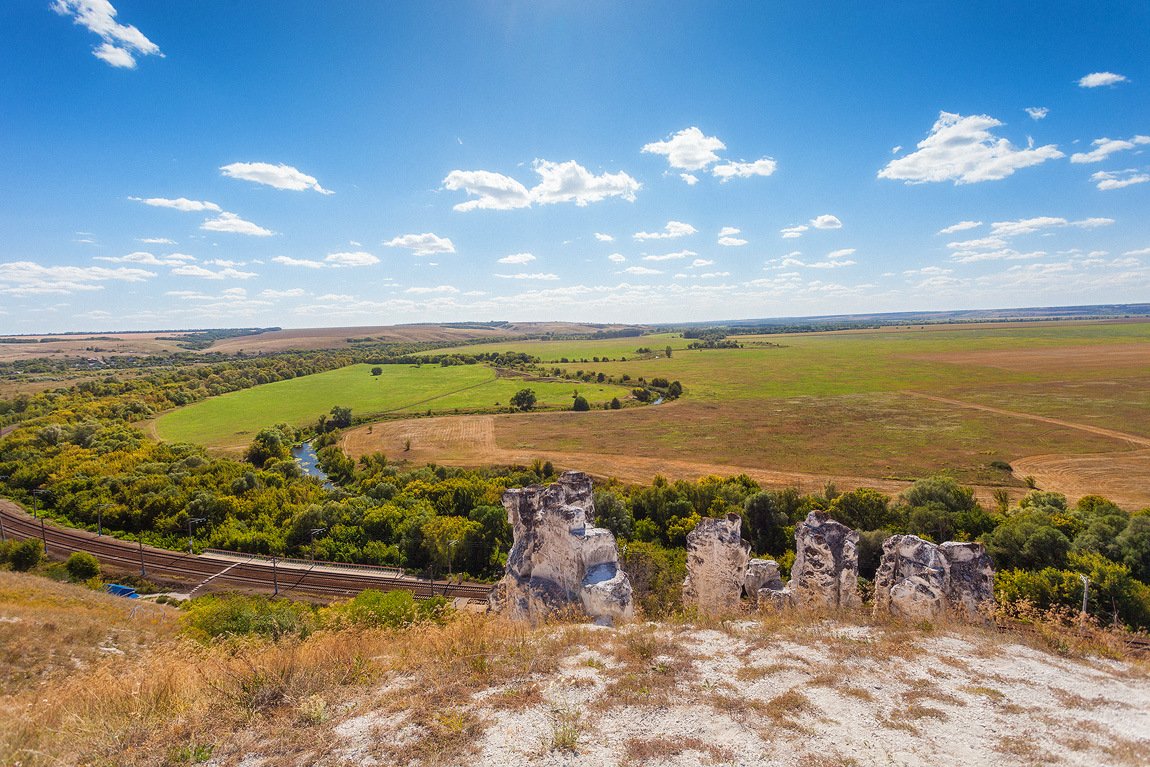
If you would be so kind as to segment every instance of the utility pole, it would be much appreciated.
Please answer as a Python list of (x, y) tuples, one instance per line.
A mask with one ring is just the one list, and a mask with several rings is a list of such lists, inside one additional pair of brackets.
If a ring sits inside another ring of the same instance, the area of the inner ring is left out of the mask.
[(106, 503), (97, 505), (98, 519), (98, 536), (102, 536), (102, 512), (103, 508), (111, 507), (115, 504)]
[(193, 524), (205, 521), (205, 518), (190, 518), (187, 520), (188, 528), (188, 551), (189, 555), (193, 555), (192, 534), (192, 528)]
[[(4, 529), (3, 520), (2, 514), (0, 514), (0, 541), (6, 541), (6, 533)], [(8, 479), (8, 475), (0, 475), (0, 481), (5, 481)]]
[(1087, 613), (1087, 603), (1089, 584), (1090, 583), (1089, 578), (1085, 575), (1079, 573), (1079, 578), (1082, 580), (1084, 589), (1083, 592), (1083, 597), (1081, 615), (1081, 623), (1084, 627)]
[(143, 544), (143, 531), (141, 530), (139, 534), (139, 553), (141, 569), (141, 577), (146, 577), (146, 572), (144, 559)]
[(325, 532), (326, 528), (315, 528), (310, 530), (311, 546), (311, 559), (314, 565), (315, 559), (315, 535)]
[(274, 592), (273, 596), (278, 596), (278, 578), (276, 566), (277, 562), (276, 558), (273, 555), (272, 559), (273, 571), (273, 576)]
[(38, 498), (48, 492), (44, 488), (33, 489), (34, 514), (34, 518), (39, 518), (38, 509)]

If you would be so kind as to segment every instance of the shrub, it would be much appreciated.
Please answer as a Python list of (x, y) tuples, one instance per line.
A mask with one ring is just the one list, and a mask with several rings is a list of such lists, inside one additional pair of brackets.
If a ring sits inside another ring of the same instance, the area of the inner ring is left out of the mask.
[(441, 596), (417, 602), (410, 592), (400, 590), (385, 592), (369, 589), (360, 593), (347, 602), (332, 606), (325, 613), (325, 619), (336, 624), (349, 624), (361, 627), (377, 627), (400, 628), (425, 620), (443, 621), (450, 612), (447, 600)]
[(13, 546), (9, 554), (9, 560), (14, 570), (26, 572), (38, 565), (43, 559), (43, 546), (41, 540), (36, 538), (31, 538)]
[(666, 549), (656, 544), (638, 541), (633, 541), (622, 548), (621, 565), (631, 581), (634, 600), (645, 616), (653, 618), (663, 617), (682, 608), (682, 583), (686, 575), (685, 551)]
[(617, 410), (622, 408), (622, 404), (618, 397), (613, 397), (609, 405), (610, 409)]
[(87, 552), (77, 551), (72, 554), (65, 563), (65, 567), (72, 581), (76, 582), (87, 581), (100, 575), (100, 565), (96, 557)]
[(581, 395), (577, 395), (574, 400), (572, 410), (582, 412), (590, 410), (590, 406), (586, 398)]
[(307, 605), (284, 599), (271, 599), (264, 597), (229, 594), (220, 596), (212, 595), (197, 598), (185, 604), (186, 613), (182, 618), (184, 632), (202, 641), (226, 636), (261, 635), (276, 640), (288, 637), (306, 638), (314, 628), (312, 609)]

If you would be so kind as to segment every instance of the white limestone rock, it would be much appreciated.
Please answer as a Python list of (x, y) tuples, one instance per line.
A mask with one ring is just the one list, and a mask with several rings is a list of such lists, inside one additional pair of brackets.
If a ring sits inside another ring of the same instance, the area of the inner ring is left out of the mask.
[(912, 620), (934, 619), (945, 610), (946, 562), (941, 550), (937, 545), (912, 535), (895, 535), (883, 541), (883, 552), (875, 579), (875, 612)]
[(755, 558), (749, 561), (744, 578), (744, 587), (747, 595), (757, 595), (762, 588), (768, 588), (774, 590), (781, 590), (784, 586), (779, 571), (779, 565), (775, 560)]
[(987, 607), (994, 603), (994, 588), (995, 570), (982, 544), (974, 542), (946, 542), (939, 546), (948, 569), (945, 590), (948, 607), (957, 614), (972, 617), (988, 617)]
[(796, 557), (791, 570), (791, 578), (787, 586), (794, 602), (812, 606), (839, 608), (848, 608), (858, 605), (857, 581), (858, 575), (857, 547), (859, 536), (857, 532), (833, 520), (826, 511), (816, 510), (809, 513), (805, 521), (795, 527)]
[(553, 485), (537, 485), (505, 491), (502, 501), (513, 528), (514, 543), (508, 557), (504, 577), (491, 592), (488, 602), (492, 609), (517, 619), (538, 620), (563, 610), (580, 609), (601, 623), (630, 619), (634, 613), (630, 581), (620, 566), (615, 538), (608, 530), (593, 527), (587, 521), (594, 518), (591, 478), (582, 472), (566, 471)]
[(707, 615), (722, 615), (738, 611), (751, 549), (750, 544), (741, 538), (741, 516), (729, 512), (725, 519), (703, 518), (686, 539), (686, 558), (687, 576), (683, 584), (683, 604), (694, 606)]
[(934, 619), (948, 611), (963, 617), (976, 617), (985, 615), (984, 607), (993, 600), (994, 570), (981, 544), (965, 542), (946, 542), (940, 546), (912, 535), (896, 535), (884, 541), (882, 558), (875, 579), (875, 612), (913, 620)]

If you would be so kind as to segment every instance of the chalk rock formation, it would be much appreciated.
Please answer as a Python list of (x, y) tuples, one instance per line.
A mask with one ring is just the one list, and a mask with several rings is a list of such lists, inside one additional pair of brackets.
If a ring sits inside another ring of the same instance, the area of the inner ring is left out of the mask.
[(785, 590), (770, 596), (777, 601), (789, 602), (793, 601), (807, 605), (840, 608), (852, 607), (858, 604), (857, 585), (858, 570), (857, 547), (859, 536), (857, 532), (833, 520), (826, 511), (816, 510), (809, 513), (806, 519), (795, 529), (796, 555), (791, 571), (791, 578)]
[(754, 558), (749, 561), (744, 578), (744, 587), (747, 595), (756, 598), (761, 589), (765, 588), (776, 591), (783, 589), (784, 584), (779, 573), (779, 565), (775, 560)]
[(875, 580), (875, 611), (909, 619), (933, 619), (948, 610), (971, 617), (979, 615), (981, 606), (993, 599), (994, 571), (982, 545), (977, 543), (947, 542), (940, 546), (912, 535), (896, 535), (884, 541), (882, 556)]
[(982, 544), (973, 542), (945, 542), (940, 547), (947, 566), (947, 578), (945, 584), (945, 592), (949, 608), (960, 615), (975, 616), (985, 616), (985, 606), (994, 601), (994, 568)]
[(518, 619), (538, 620), (551, 613), (577, 606), (601, 623), (630, 619), (634, 613), (630, 580), (620, 566), (615, 538), (608, 530), (592, 527), (587, 520), (595, 518), (591, 479), (583, 472), (567, 471), (551, 486), (536, 485), (505, 491), (502, 500), (513, 528), (514, 543), (508, 557), (504, 577), (490, 593), (489, 602), (492, 609)]
[(945, 610), (946, 561), (939, 546), (912, 535), (895, 535), (883, 541), (883, 552), (875, 579), (875, 611), (910, 619), (933, 619)]
[(725, 519), (703, 518), (686, 539), (686, 558), (687, 576), (683, 584), (683, 599), (685, 604), (697, 606), (702, 613), (713, 615), (737, 612), (740, 601), (750, 554), (750, 544), (741, 538), (741, 516), (730, 512)]

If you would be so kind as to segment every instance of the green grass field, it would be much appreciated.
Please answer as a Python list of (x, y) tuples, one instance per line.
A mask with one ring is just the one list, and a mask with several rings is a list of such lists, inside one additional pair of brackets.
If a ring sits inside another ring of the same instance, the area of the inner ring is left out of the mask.
[(493, 369), (480, 365), (437, 366), (384, 365), (380, 376), (371, 376), (369, 365), (354, 365), (345, 368), (251, 388), (216, 397), (165, 414), (154, 423), (157, 436), (167, 441), (187, 441), (218, 448), (246, 446), (260, 429), (283, 421), (296, 427), (312, 423), (335, 406), (350, 407), (356, 416), (399, 412), (437, 412), (505, 406), (516, 392), (526, 387), (535, 391), (540, 406), (569, 406), (576, 389), (593, 404), (628, 395), (628, 388), (570, 382), (540, 382), (498, 377)]

